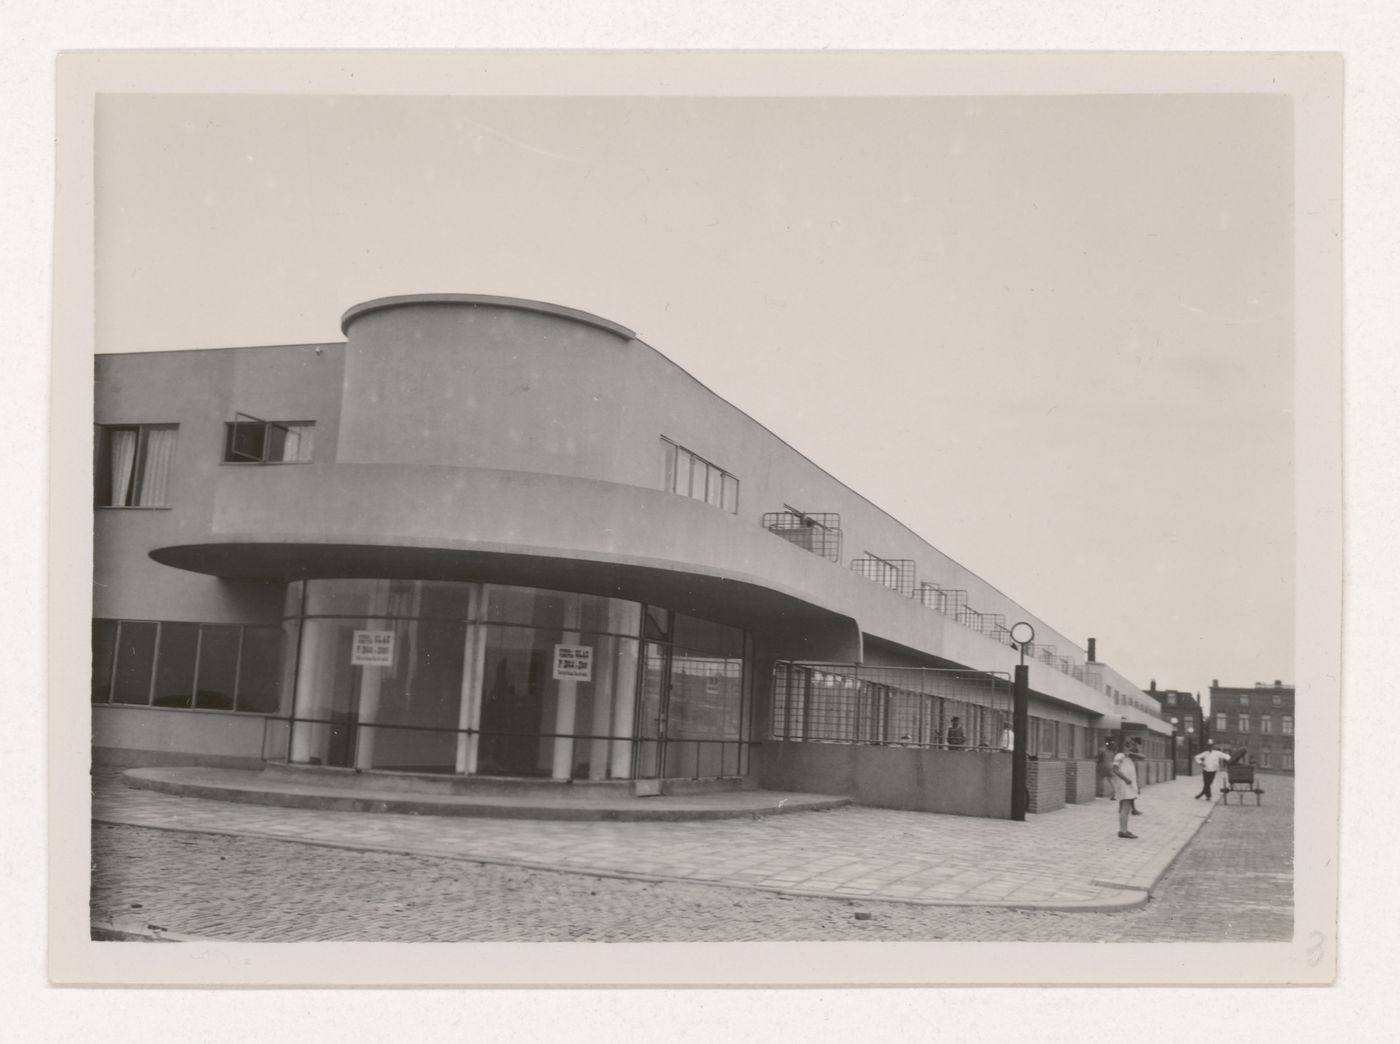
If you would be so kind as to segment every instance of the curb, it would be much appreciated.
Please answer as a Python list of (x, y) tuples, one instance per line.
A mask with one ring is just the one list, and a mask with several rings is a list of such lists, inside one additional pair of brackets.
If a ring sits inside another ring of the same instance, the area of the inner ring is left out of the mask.
[(742, 808), (638, 808), (592, 807), (586, 804), (528, 806), (474, 803), (469, 801), (427, 801), (409, 798), (239, 788), (207, 783), (180, 781), (125, 772), (121, 780), (126, 787), (171, 795), (267, 807), (280, 807), (310, 810), (449, 817), (509, 819), (548, 821), (671, 822), (740, 819), (830, 810), (854, 804), (853, 798), (833, 797), (797, 802), (785, 799), (773, 805)]
[(1206, 823), (1214, 813), (1217, 803), (1213, 801), (1204, 816), (1200, 817), (1170, 858), (1154, 873), (1150, 881), (1145, 884), (1138, 882), (1117, 882), (1093, 879), (1090, 883), (1097, 886), (1114, 888), (1142, 893), (1142, 899), (1137, 905), (1145, 905), (1150, 899), (1155, 897), (1158, 887), (1166, 875), (1189, 846)]

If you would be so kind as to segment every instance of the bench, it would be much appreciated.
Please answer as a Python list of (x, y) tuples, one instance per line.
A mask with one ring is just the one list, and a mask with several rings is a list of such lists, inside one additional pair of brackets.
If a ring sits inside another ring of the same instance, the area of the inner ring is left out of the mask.
[(1246, 765), (1227, 765), (1227, 781), (1221, 789), (1222, 803), (1228, 804), (1230, 793), (1238, 793), (1240, 797), (1240, 803), (1244, 804), (1244, 794), (1253, 793), (1256, 799), (1256, 804), (1261, 804), (1261, 797), (1264, 792), (1255, 779), (1255, 767)]

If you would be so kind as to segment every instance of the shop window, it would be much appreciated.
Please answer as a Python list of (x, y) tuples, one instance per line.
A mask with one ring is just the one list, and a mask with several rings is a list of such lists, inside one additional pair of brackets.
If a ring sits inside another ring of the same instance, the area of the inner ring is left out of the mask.
[(177, 424), (152, 424), (148, 425), (98, 425), (96, 433), (95, 458), (95, 505), (102, 507), (162, 507), (168, 505), (169, 478), (175, 452)]
[(204, 625), (189, 622), (93, 620), (92, 701), (179, 709), (232, 710), (254, 713), (277, 713), (282, 679), (282, 628), (229, 625)]
[(238, 413), (235, 420), (226, 424), (224, 456), (224, 463), (305, 463), (311, 461), (314, 421), (266, 421)]
[(113, 620), (93, 619), (92, 624), (92, 703), (105, 703), (110, 699), (113, 681), (113, 669), (117, 645), (117, 621)]
[(237, 681), (238, 660), (241, 637), (241, 627), (229, 625), (207, 625), (201, 628), (198, 674), (195, 706), (200, 709), (219, 710), (233, 710)]
[(738, 513), (739, 482), (736, 477), (685, 448), (663, 436), (661, 440), (663, 461), (663, 487), (666, 491), (699, 500), (733, 513)]
[(1281, 719), (1281, 731), (1284, 736), (1292, 736), (1294, 732), (1293, 716), (1289, 715), (1283, 715)]
[(167, 623), (160, 624), (157, 652), (155, 683), (152, 702), (155, 706), (185, 708), (192, 707), (199, 632), (199, 625), (191, 623)]
[(246, 627), (244, 631), (240, 655), (235, 709), (241, 712), (269, 714), (277, 714), (279, 703), (281, 634), (281, 628), (261, 627)]
[(112, 691), (112, 702), (116, 703), (144, 705), (150, 703), (152, 672), (154, 667), (157, 626), (154, 622), (121, 621), (118, 632), (115, 669)]

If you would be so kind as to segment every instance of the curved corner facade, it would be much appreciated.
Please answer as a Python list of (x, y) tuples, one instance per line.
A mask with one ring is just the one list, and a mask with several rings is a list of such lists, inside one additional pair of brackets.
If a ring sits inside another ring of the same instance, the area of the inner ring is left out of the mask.
[(429, 295), (368, 301), (344, 314), (345, 342), (98, 357), (93, 701), (95, 745), (145, 760), (282, 761), (377, 770), (626, 781), (725, 777), (825, 792), (859, 789), (857, 758), (886, 758), (883, 781), (933, 768), (972, 796), (953, 810), (1000, 814), (975, 792), (999, 786), (1000, 771), (996, 742), (1010, 709), (995, 683), (1018, 661), (1007, 628), (1020, 619), (1033, 624), (1031, 749), (1047, 773), (1063, 762), (1063, 794), (1076, 800), (1075, 773), (1110, 731), (1139, 731), (1152, 764), (1165, 759), (1168, 724), (1139, 689), (840, 483), (616, 323), (557, 305), (473, 295)]

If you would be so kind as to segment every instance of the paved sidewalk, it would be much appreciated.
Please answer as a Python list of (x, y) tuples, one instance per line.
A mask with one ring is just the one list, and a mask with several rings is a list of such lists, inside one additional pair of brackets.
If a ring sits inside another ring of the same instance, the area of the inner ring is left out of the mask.
[(257, 807), (129, 789), (108, 773), (95, 781), (93, 821), (198, 833), (265, 838), (345, 849), (400, 853), (621, 878), (713, 884), (789, 894), (927, 904), (1057, 910), (1114, 910), (1139, 905), (1211, 811), (1207, 803), (1192, 800), (1199, 781), (1184, 779), (1147, 788), (1140, 802), (1145, 814), (1133, 820), (1139, 841), (1117, 839), (1116, 803), (1104, 799), (1029, 818), (1025, 823), (854, 807), (750, 820), (615, 823), (451, 818)]

